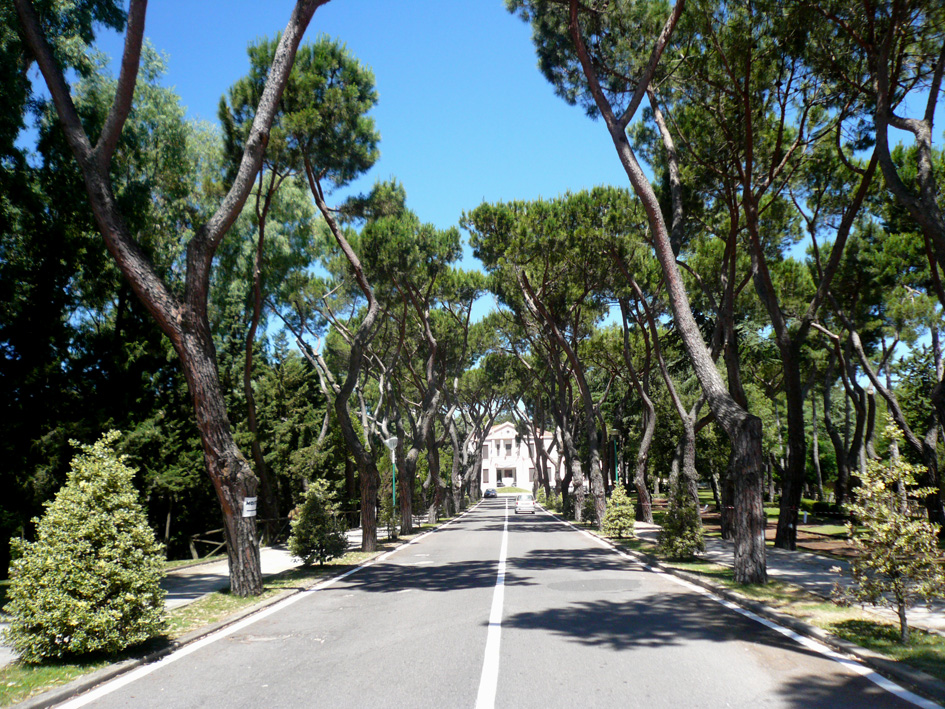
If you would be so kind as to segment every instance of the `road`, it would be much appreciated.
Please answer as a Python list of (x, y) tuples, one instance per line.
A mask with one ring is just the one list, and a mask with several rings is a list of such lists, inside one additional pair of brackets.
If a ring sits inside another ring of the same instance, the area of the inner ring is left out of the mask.
[(903, 707), (915, 705), (875, 684), (856, 670), (724, 606), (667, 575), (649, 571), (549, 515), (519, 516), (509, 513), (507, 499), (488, 500), (458, 520), (328, 586), (302, 594), (160, 662), (139, 669), (66, 705), (70, 707), (543, 707), (820, 707)]

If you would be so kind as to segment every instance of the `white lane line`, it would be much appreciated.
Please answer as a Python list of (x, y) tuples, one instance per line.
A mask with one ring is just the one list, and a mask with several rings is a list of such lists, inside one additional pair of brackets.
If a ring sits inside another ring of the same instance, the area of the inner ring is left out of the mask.
[(291, 596), (278, 603), (177, 650), (155, 662), (141, 666), (97, 687), (82, 695), (60, 705), (58, 709), (78, 709), (160, 669), (165, 666), (244, 629), (256, 622), (276, 613), (301, 600), (379, 562), (383, 561), (441, 529), (445, 528), (465, 515), (465, 513), (455, 518), (378, 557), (335, 577), (326, 580), (306, 590)]
[(557, 521), (610, 549), (619, 556), (651, 572), (658, 574), (690, 590), (700, 594), (731, 610), (757, 622), (838, 663), (867, 679), (897, 697), (922, 709), (940, 709), (940, 705), (910, 691), (876, 672), (857, 659), (845, 656), (826, 645), (758, 615), (723, 598), (702, 587), (698, 586), (656, 567), (645, 564), (631, 555), (624, 552), (612, 544), (588, 532), (553, 514), (548, 513)]
[(508, 502), (506, 502), (503, 533), (498, 564), (497, 579), (490, 613), (486, 645), (481, 677), (476, 703), (476, 709), (492, 709), (495, 704), (499, 669), (501, 630), (503, 610), (507, 552), (508, 548)]

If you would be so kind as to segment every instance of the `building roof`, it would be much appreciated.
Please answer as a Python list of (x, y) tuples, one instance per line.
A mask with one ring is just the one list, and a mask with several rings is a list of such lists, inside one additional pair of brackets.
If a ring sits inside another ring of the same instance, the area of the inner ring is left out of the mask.
[[(513, 423), (507, 421), (493, 426), (485, 437), (486, 440), (505, 437), (510, 436), (517, 436), (518, 432)], [(552, 438), (551, 432), (543, 431), (541, 438)], [(528, 438), (532, 438), (529, 434)]]

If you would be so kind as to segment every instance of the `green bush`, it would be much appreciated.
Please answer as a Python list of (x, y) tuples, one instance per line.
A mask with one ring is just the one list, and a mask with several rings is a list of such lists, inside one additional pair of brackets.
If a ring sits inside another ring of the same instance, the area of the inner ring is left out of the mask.
[(659, 537), (658, 547), (661, 552), (671, 559), (683, 560), (694, 558), (697, 554), (705, 552), (705, 546), (703, 530), (697, 507), (681, 486), (672, 499), (668, 510), (662, 522), (662, 527)]
[(311, 483), (292, 523), (288, 546), (294, 557), (309, 565), (317, 561), (320, 565), (329, 560), (343, 555), (347, 549), (347, 539), (344, 528), (325, 480), (316, 480)]
[(17, 559), (11, 566), (10, 599), (5, 609), (12, 618), (4, 640), (28, 663), (98, 652), (113, 654), (154, 637), (164, 629), (164, 592), (159, 585), (164, 573), (164, 552), (148, 524), (132, 482), (135, 473), (114, 450), (113, 444), (120, 434), (111, 431), (92, 446), (79, 446), (66, 481), (37, 524), (37, 541), (12, 540)]
[(634, 538), (634, 530), (635, 516), (633, 503), (627, 494), (625, 488), (622, 484), (618, 484), (614, 489), (608, 504), (607, 510), (604, 517), (602, 529), (603, 533), (609, 537), (616, 538)]

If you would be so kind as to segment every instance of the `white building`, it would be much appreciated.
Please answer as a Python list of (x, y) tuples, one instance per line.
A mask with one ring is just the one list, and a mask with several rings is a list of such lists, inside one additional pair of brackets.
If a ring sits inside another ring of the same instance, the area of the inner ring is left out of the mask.
[[(492, 427), (483, 442), (481, 489), (499, 488), (499, 481), (505, 486), (512, 486), (532, 490), (538, 480), (535, 469), (535, 460), (536, 456), (534, 442), (530, 436), (519, 439), (513, 423), (505, 422)], [(553, 446), (553, 433), (543, 432), (542, 437), (544, 449), (548, 455), (549, 476), (552, 483), (557, 478), (559, 467), (559, 458)]]

